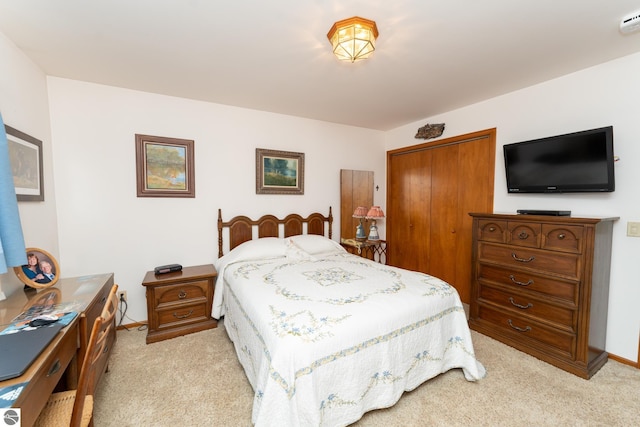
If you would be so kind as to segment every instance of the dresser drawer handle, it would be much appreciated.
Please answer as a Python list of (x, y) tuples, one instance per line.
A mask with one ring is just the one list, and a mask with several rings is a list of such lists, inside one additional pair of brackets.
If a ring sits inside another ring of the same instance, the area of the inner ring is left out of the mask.
[(558, 239), (561, 240), (562, 240), (567, 236), (563, 233), (562, 233), (558, 235)]
[(492, 226), (490, 227), (489, 227), (488, 231), (491, 232), (497, 231), (496, 230), (496, 228)]
[(517, 304), (513, 298), (514, 297), (510, 297), (509, 300), (512, 305), (518, 308), (523, 309), (527, 309), (533, 307), (533, 305), (532, 303), (528, 303), (525, 307), (524, 305)]
[(513, 259), (519, 262), (527, 263), (532, 261), (536, 258), (533, 256), (532, 256), (527, 259), (520, 258), (514, 253), (512, 253), (512, 255)]
[(514, 275), (510, 275), (509, 277), (512, 282), (517, 285), (522, 286), (528, 286), (534, 283), (535, 282), (531, 279), (529, 279), (526, 283), (518, 281), (515, 279)]
[(528, 326), (525, 328), (521, 328), (514, 325), (513, 324), (511, 319), (508, 319), (509, 326), (510, 326), (514, 329), (520, 332), (527, 332), (531, 331), (531, 327), (529, 326)]
[(60, 370), (61, 366), (59, 359), (56, 359), (47, 374), (47, 377), (49, 377), (55, 374)]
[(518, 238), (522, 240), (526, 240), (529, 236), (527, 232), (523, 231), (520, 234), (519, 232)]
[(182, 289), (178, 295), (178, 298), (181, 299), (183, 299), (187, 297), (187, 293), (183, 290)]
[(193, 310), (190, 310), (187, 314), (181, 315), (176, 314), (178, 313), (173, 313), (173, 316), (178, 319), (183, 319), (187, 318), (193, 314)]

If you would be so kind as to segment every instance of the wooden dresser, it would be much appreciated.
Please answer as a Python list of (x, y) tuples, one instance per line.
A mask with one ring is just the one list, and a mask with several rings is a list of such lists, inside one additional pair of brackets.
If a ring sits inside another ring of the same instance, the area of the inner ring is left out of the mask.
[[(110, 290), (114, 283), (114, 277), (112, 273), (103, 274), (61, 279), (52, 287), (40, 290), (16, 291), (5, 300), (0, 302), (0, 330), (9, 326), (14, 318), (31, 307), (41, 305), (44, 300), (50, 303), (72, 303), (79, 314), (73, 321), (58, 334), (22, 376), (12, 379), (0, 382), (0, 388), (25, 383), (24, 389), (12, 406), (22, 409), (21, 426), (31, 426), (41, 411), (53, 390), (73, 389), (77, 387), (78, 377), (87, 346), (93, 323), (104, 307)], [(108, 339), (107, 350), (111, 353), (116, 337), (115, 327)], [(101, 367), (102, 373), (105, 367)]]
[(619, 218), (589, 218), (471, 213), (473, 220), (473, 268), (469, 323), (471, 328), (574, 374), (588, 379), (607, 362), (608, 355), (605, 350), (613, 222)]
[(217, 321), (211, 317), (214, 288), (217, 273), (213, 265), (202, 265), (200, 266), (186, 267), (181, 271), (157, 275), (152, 271), (147, 272), (142, 284), (146, 289), (148, 316), (148, 333), (146, 339), (147, 344), (195, 332), (217, 327)]

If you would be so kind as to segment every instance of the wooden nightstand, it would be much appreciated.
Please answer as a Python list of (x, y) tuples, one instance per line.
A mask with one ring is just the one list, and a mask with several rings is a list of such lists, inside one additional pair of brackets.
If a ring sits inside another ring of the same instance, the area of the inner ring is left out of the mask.
[(350, 253), (379, 262), (379, 263), (386, 264), (387, 252), (387, 245), (386, 241), (382, 240), (373, 241), (367, 240), (362, 241), (353, 239), (347, 239), (341, 238), (341, 245)]
[(187, 334), (217, 327), (217, 321), (211, 317), (214, 289), (217, 273), (213, 265), (203, 265), (201, 266), (185, 267), (182, 271), (157, 275), (152, 271), (147, 272), (142, 284), (146, 289), (148, 316), (148, 333), (146, 339), (147, 344)]

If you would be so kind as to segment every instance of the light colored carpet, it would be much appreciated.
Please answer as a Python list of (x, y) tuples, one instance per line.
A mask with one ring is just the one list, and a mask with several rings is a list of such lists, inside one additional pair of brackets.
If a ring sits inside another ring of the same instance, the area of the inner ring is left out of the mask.
[[(460, 369), (450, 371), (425, 383), (413, 391), (405, 393), (396, 406), (367, 413), (355, 426), (509, 426), (520, 425), (545, 426), (640, 426), (640, 370), (610, 360), (591, 380), (583, 380), (476, 332), (472, 332), (477, 357), (487, 368), (488, 376), (477, 383), (466, 382)], [(218, 328), (152, 344), (145, 345), (146, 331), (120, 331), (110, 362), (110, 370), (103, 378), (96, 396), (94, 420), (96, 427), (117, 426), (250, 426), (253, 393), (222, 325)]]

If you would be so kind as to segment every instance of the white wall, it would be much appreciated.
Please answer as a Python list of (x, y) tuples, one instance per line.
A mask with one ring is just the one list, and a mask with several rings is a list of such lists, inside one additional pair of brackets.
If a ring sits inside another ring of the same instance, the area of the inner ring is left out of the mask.
[[(372, 170), (377, 184), (384, 188), (385, 182), (384, 133), (305, 119), (50, 77), (48, 81), (58, 207), (60, 262), (65, 277), (114, 271), (117, 284), (127, 291), (130, 307), (128, 323), (145, 320), (147, 316), (144, 289), (141, 284), (145, 273), (158, 265), (177, 263), (187, 266), (210, 263), (217, 258), (217, 209), (221, 208), (225, 221), (241, 213), (256, 218), (268, 212), (283, 217), (292, 211), (305, 215), (315, 211), (328, 214), (329, 206), (333, 207), (335, 240), (339, 239), (340, 169)], [(135, 133), (195, 140), (196, 198), (137, 198), (136, 193)], [(305, 153), (305, 195), (255, 195), (255, 151), (256, 147)], [(375, 200), (384, 206), (384, 192)]]
[[(0, 108), (5, 124), (17, 129), (43, 142), (44, 190), (45, 202), (19, 202), (19, 209), (26, 246), (41, 248), (58, 257), (58, 237), (56, 213), (56, 202), (53, 177), (52, 150), (50, 132), (46, 80), (45, 74), (23, 54), (4, 34), (0, 34)], [(12, 272), (0, 275), (0, 291), (8, 295), (24, 287)]]
[[(414, 136), (418, 128), (427, 123), (446, 123), (446, 129), (443, 138), (489, 128), (497, 127), (496, 173), (494, 211), (512, 213), (519, 209), (552, 209), (571, 210), (573, 215), (610, 216), (621, 217), (614, 227), (609, 313), (606, 348), (609, 352), (632, 361), (638, 360), (638, 338), (640, 322), (640, 280), (637, 267), (640, 253), (640, 238), (626, 237), (626, 222), (640, 220), (640, 199), (636, 185), (640, 180), (640, 136), (637, 125), (640, 114), (640, 78), (640, 54), (636, 54), (496, 98), (407, 125), (387, 133), (386, 138), (387, 150), (416, 144)], [(614, 193), (599, 194), (507, 195), (502, 146), (509, 143), (600, 127), (614, 126), (614, 152), (621, 159), (616, 164), (616, 189)]]

